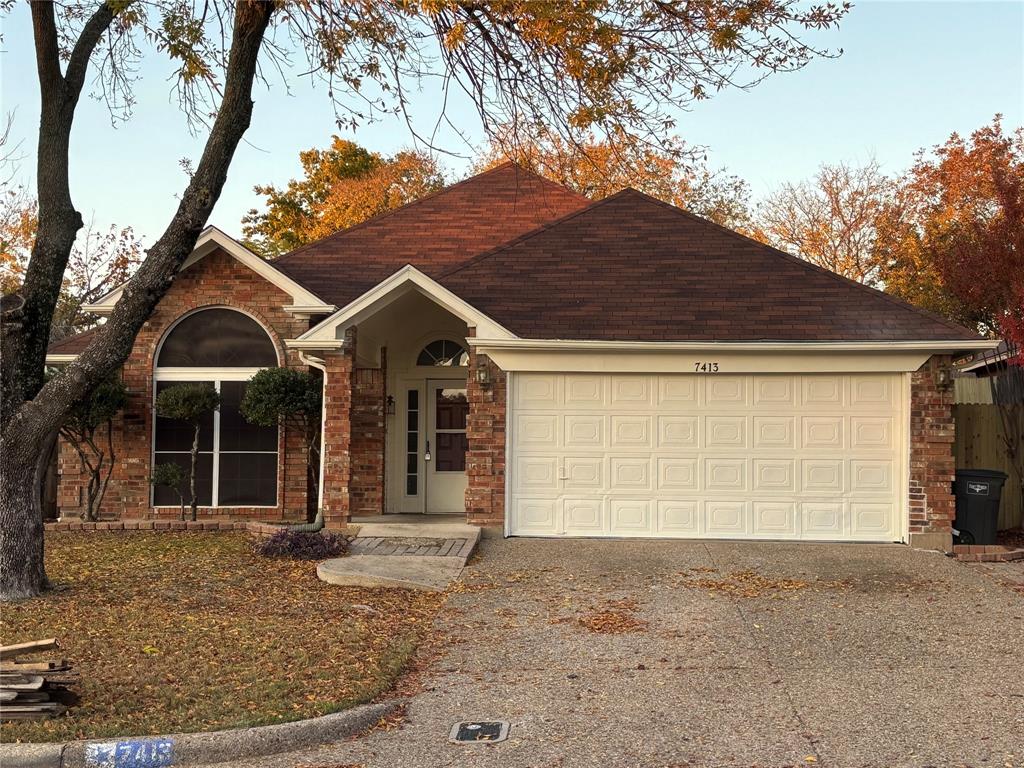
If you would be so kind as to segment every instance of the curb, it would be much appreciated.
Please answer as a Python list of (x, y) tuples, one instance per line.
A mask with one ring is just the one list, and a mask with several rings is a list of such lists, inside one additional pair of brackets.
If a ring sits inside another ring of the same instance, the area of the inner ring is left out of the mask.
[(0, 744), (0, 763), (6, 768), (160, 768), (171, 766), (203, 765), (247, 757), (259, 757), (337, 741), (357, 735), (371, 727), (402, 705), (405, 700), (394, 700), (389, 702), (365, 705), (348, 710), (311, 719), (271, 725), (211, 732), (103, 740), (74, 741), (62, 743)]

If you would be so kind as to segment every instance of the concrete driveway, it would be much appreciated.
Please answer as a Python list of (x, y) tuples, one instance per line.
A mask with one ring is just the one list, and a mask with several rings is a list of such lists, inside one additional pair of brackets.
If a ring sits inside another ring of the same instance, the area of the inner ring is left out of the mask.
[[(1024, 597), (984, 572), (940, 556), (899, 546), (759, 543), (515, 539), (483, 542), (480, 559), (467, 570), (441, 621), (447, 647), (424, 674), (424, 690), (412, 700), (404, 727), (311, 752), (245, 762), (253, 766), (524, 766), (880, 766), (1024, 766)], [(450, 725), (462, 719), (503, 719), (513, 723), (509, 740), (501, 744), (462, 746), (447, 743)]]

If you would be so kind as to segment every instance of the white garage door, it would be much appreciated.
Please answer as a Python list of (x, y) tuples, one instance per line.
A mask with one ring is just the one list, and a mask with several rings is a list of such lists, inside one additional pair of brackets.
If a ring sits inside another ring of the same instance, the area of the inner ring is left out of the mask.
[(522, 373), (513, 375), (510, 411), (510, 534), (534, 536), (629, 536), (894, 541), (901, 537), (904, 426), (902, 381), (899, 375), (610, 375)]

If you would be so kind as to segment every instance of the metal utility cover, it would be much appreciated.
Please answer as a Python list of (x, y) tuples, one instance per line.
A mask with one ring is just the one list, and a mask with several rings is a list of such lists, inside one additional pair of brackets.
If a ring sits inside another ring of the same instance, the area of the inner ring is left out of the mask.
[(507, 738), (510, 726), (508, 722), (500, 721), (468, 721), (454, 724), (450, 732), (449, 740), (454, 743), (464, 744), (483, 743), (495, 743), (503, 741)]

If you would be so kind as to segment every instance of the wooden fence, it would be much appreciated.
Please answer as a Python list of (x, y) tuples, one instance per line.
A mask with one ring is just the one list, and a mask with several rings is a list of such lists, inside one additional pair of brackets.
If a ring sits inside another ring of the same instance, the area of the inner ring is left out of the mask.
[[(953, 411), (956, 424), (956, 437), (954, 448), (957, 468), (993, 469), (1003, 471), (1009, 476), (1003, 488), (998, 528), (1003, 529), (1024, 526), (1024, 490), (1009, 461), (1005, 456), (1001, 435), (1003, 427), (997, 405), (992, 404), (962, 403), (954, 406)], [(1009, 406), (1016, 409), (1024, 409), (1024, 404)]]

